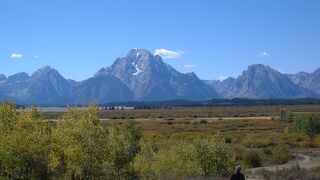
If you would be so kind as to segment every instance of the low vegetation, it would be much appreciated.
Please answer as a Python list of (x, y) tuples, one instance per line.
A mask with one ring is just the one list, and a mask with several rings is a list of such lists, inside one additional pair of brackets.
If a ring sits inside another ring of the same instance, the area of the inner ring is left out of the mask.
[[(41, 113), (34, 108), (30, 110), (16, 111), (15, 105), (10, 103), (0, 104), (0, 179), (103, 179), (107, 177), (114, 179), (172, 179), (176, 178), (229, 176), (236, 164), (240, 164), (245, 169), (286, 163), (296, 158), (292, 150), (296, 148), (302, 149), (320, 147), (319, 118), (316, 108), (310, 107), (311, 113), (306, 113), (306, 107), (286, 107), (287, 111), (282, 107), (264, 107), (266, 117), (256, 116), (255, 109), (245, 108), (239, 109), (235, 108), (217, 109), (200, 109), (188, 110), (184, 109), (158, 110), (111, 111), (99, 111), (97, 107), (93, 105), (85, 111), (70, 107), (67, 112), (55, 114)], [(270, 172), (260, 172), (267, 177), (275, 176)], [(258, 115), (262, 115), (262, 110), (258, 110)], [(225, 115), (230, 113), (231, 117)]]
[(97, 106), (92, 106), (87, 110), (81, 111), (76, 108), (70, 108), (53, 126), (49, 121), (45, 121), (39, 112), (34, 108), (30, 111), (25, 111), (17, 113), (13, 104), (6, 103), (0, 106), (0, 174), (2, 178), (15, 179), (43, 179), (54, 178), (81, 179), (88, 179), (108, 177), (114, 179), (145, 179), (163, 177), (210, 176), (227, 176), (232, 170), (235, 163), (230, 146), (226, 144), (224, 138), (218, 135), (212, 137), (201, 138), (195, 139), (190, 142), (184, 141), (180, 141), (167, 148), (162, 148), (151, 138), (143, 137), (139, 127), (132, 121), (116, 121), (107, 126), (103, 126), (99, 118), (99, 112)]

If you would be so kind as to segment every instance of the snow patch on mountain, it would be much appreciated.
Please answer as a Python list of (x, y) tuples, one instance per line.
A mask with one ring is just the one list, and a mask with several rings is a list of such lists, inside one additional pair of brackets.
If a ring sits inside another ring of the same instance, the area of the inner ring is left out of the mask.
[(139, 69), (137, 65), (135, 65), (136, 72), (132, 74), (135, 76), (141, 73), (143, 71)]

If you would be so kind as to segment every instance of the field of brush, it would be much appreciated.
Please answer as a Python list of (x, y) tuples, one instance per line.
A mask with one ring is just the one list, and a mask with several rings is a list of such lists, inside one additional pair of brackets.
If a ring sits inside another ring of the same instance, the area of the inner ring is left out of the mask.
[[(124, 110), (108, 110), (100, 111), (100, 116), (102, 121), (105, 126), (109, 125), (113, 122), (121, 122), (127, 120), (135, 121), (141, 129), (143, 135), (154, 138), (159, 145), (164, 148), (169, 147), (180, 141), (191, 141), (196, 138), (201, 137), (209, 137), (220, 133), (224, 137), (226, 142), (231, 146), (237, 161), (242, 164), (247, 174), (251, 174), (254, 178), (254, 173), (259, 172), (260, 175), (267, 172), (271, 176), (274, 171), (279, 167), (291, 169), (293, 165), (298, 165), (299, 168), (314, 169), (320, 168), (320, 135), (311, 137), (303, 133), (291, 132), (293, 122), (279, 120), (280, 112), (285, 110), (294, 116), (305, 114), (320, 116), (320, 105), (296, 105), (294, 106), (275, 106), (233, 107), (193, 108), (148, 109)], [(44, 112), (43, 114), (46, 119), (54, 121), (58, 119), (64, 113), (54, 112)], [(265, 170), (260, 168), (265, 166)]]

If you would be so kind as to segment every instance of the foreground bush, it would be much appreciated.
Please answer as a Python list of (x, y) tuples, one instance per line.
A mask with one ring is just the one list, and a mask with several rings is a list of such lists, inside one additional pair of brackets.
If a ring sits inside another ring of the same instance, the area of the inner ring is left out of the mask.
[(73, 177), (71, 178), (83, 177), (86, 179), (90, 179), (93, 177), (103, 175), (103, 164), (107, 159), (108, 155), (107, 138), (107, 134), (100, 123), (97, 106), (92, 106), (86, 111), (81, 111), (75, 108), (69, 109), (57, 123), (56, 127), (53, 131), (53, 137), (54, 141), (53, 145), (54, 149), (53, 156), (55, 161), (51, 162), (52, 168), (54, 168), (58, 174), (63, 174), (63, 176)]
[(245, 153), (244, 158), (243, 160), (246, 167), (250, 168), (261, 167), (262, 165), (262, 159), (259, 153), (255, 151), (250, 151)]
[(230, 147), (226, 144), (224, 139), (220, 136), (216, 136), (212, 138), (197, 139), (190, 143), (183, 141), (177, 142), (177, 144), (167, 149), (158, 150), (158, 148), (152, 142), (148, 142), (147, 146), (142, 146), (142, 148), (136, 159), (135, 164), (136, 169), (143, 179), (147, 179), (159, 177), (190, 177), (201, 176), (205, 177), (214, 176), (227, 176), (231, 173), (235, 163), (234, 157)]
[(106, 127), (101, 125), (97, 106), (91, 106), (85, 110), (80, 110), (76, 108), (71, 108), (56, 122), (49, 122), (43, 119), (40, 113), (34, 108), (30, 111), (16, 112), (14, 104), (7, 103), (0, 106), (0, 179), (103, 179), (107, 177), (111, 179), (155, 179), (173, 177), (187, 177), (200, 176), (204, 177), (213, 176), (227, 176), (231, 173), (235, 163), (233, 152), (221, 135), (177, 141), (170, 146), (161, 147), (150, 137), (143, 137), (139, 128), (133, 121), (118, 121)]
[[(13, 106), (7, 104), (0, 107), (1, 120), (0, 153), (0, 170), (1, 176), (10, 179), (45, 179), (49, 176), (50, 170), (49, 171), (50, 149), (51, 142), (50, 135), (50, 128), (35, 109), (29, 112), (23, 112), (17, 115)], [(3, 117), (8, 114), (10, 116)]]

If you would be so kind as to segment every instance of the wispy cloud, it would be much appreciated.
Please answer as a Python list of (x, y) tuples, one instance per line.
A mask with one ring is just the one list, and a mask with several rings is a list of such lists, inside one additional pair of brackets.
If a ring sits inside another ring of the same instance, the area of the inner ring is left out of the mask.
[(21, 54), (16, 53), (12, 53), (10, 57), (13, 59), (19, 59), (23, 57), (23, 55)]
[(184, 67), (187, 68), (194, 68), (196, 66), (192, 64), (185, 64)]
[(257, 57), (269, 57), (272, 55), (270, 53), (266, 51), (261, 51), (263, 52), (258, 53)]
[(222, 81), (228, 78), (227, 76), (220, 76), (219, 75), (218, 80)]
[(181, 56), (185, 53), (181, 51), (177, 51), (169, 50), (161, 48), (162, 49), (156, 49), (154, 54), (157, 55), (161, 56), (162, 58), (169, 59), (176, 59), (181, 57)]

